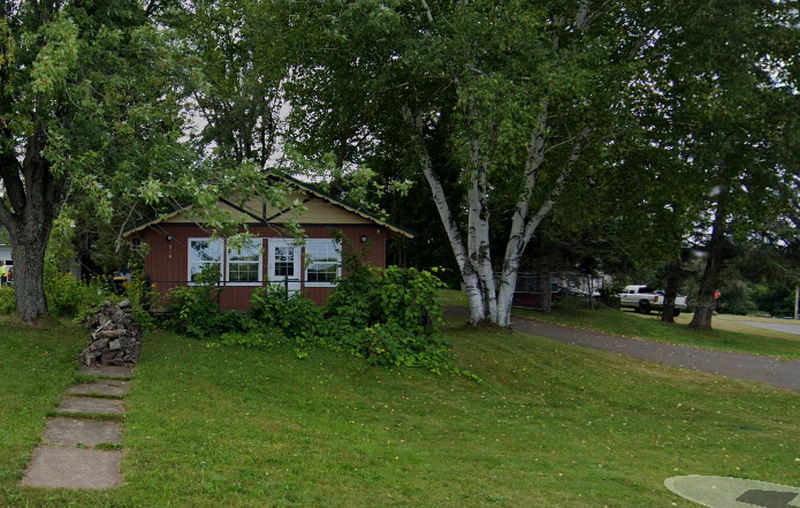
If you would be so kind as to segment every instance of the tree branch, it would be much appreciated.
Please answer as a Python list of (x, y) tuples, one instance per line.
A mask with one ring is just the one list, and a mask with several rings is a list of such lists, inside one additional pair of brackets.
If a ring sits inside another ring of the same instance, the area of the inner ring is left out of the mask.
[(11, 233), (15, 228), (15, 222), (14, 217), (12, 213), (8, 208), (6, 204), (4, 199), (0, 199), (0, 221), (6, 228)]
[(546, 201), (540, 207), (534, 215), (530, 218), (526, 224), (521, 245), (520, 255), (540, 223), (543, 219), (551, 210), (563, 190), (565, 182), (571, 173), (579, 157), (584, 142), (591, 133), (592, 129), (589, 126), (581, 131), (577, 141), (573, 146), (565, 168), (558, 177)]
[(427, 18), (429, 22), (429, 23), (434, 24), (434, 18), (428, 4), (426, 0), (420, 0), (422, 5), (425, 10)]

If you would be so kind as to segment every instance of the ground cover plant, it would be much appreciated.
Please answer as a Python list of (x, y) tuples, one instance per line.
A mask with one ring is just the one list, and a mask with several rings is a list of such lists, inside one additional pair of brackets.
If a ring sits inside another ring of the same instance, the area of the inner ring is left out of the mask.
[[(595, 309), (576, 306), (571, 306), (562, 309), (557, 308), (549, 313), (519, 308), (514, 308), (514, 315), (523, 318), (603, 332), (611, 334), (677, 344), (682, 344), (712, 349), (767, 355), (783, 358), (800, 358), (800, 337), (766, 330), (753, 333), (753, 328), (733, 325), (738, 320), (730, 318), (716, 319), (721, 325), (709, 332), (688, 327), (692, 315), (681, 315), (674, 324), (662, 323), (656, 315), (645, 316), (631, 312), (617, 310), (602, 306)], [(446, 304), (457, 305), (465, 304), (458, 291), (444, 290), (439, 293)]]
[[(482, 384), (457, 376), (437, 376), (420, 369), (377, 368), (349, 355), (316, 349), (300, 360), (289, 343), (268, 350), (231, 346), (208, 347), (205, 342), (168, 332), (146, 333), (132, 391), (128, 397), (124, 436), (124, 486), (101, 492), (17, 489), (13, 467), (2, 478), (0, 504), (60, 506), (70, 503), (98, 506), (230, 506), (281, 505), (372, 506), (388, 504), (411, 506), (692, 506), (663, 488), (665, 477), (686, 474), (734, 476), (796, 485), (800, 442), (800, 398), (794, 393), (658, 365), (524, 335), (489, 329), (471, 329), (453, 324), (443, 331), (453, 345), (460, 365), (481, 375)], [(58, 401), (55, 395), (49, 407), (39, 407), (40, 417)], [(58, 343), (37, 342), (48, 350)]]

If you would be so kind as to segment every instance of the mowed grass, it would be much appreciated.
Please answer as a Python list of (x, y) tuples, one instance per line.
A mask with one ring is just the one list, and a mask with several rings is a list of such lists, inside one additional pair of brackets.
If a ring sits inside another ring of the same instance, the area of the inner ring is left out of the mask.
[[(464, 329), (451, 323), (447, 331), (461, 365), (482, 377), (481, 385), (461, 377), (438, 376), (419, 370), (374, 368), (355, 358), (314, 350), (302, 361), (292, 348), (264, 351), (231, 347), (208, 347), (203, 342), (166, 333), (149, 333), (143, 339), (141, 360), (128, 398), (124, 437), (124, 486), (101, 492), (17, 489), (15, 467), (7, 467), (1, 485), (6, 504), (61, 506), (69, 503), (102, 506), (669, 506), (691, 506), (662, 487), (665, 477), (696, 474), (744, 477), (792, 485), (800, 485), (800, 397), (794, 393), (661, 366), (505, 331)], [(61, 351), (61, 343), (41, 342), (40, 349)], [(43, 402), (37, 406), (38, 420), (53, 406)], [(32, 447), (34, 438), (28, 436), (21, 448)], [(19, 425), (14, 417), (3, 423)]]
[(65, 326), (53, 321), (48, 321), (37, 327), (27, 327), (15, 323), (11, 317), (1, 317), (0, 322), (0, 505), (9, 504), (17, 497), (16, 485), (45, 426), (45, 415), (59, 404), (65, 389), (73, 378), (75, 367), (74, 358), (81, 349), (81, 331), (73, 326)]
[[(656, 314), (642, 315), (629, 310), (617, 310), (601, 306), (595, 309), (573, 307), (552, 310), (548, 313), (520, 308), (513, 309), (514, 316), (628, 337), (633, 337), (669, 343), (690, 345), (705, 348), (774, 356), (780, 358), (795, 359), (800, 358), (800, 336), (747, 326), (744, 321), (785, 323), (775, 320), (724, 315), (714, 317), (712, 323), (713, 331), (703, 331), (690, 328), (691, 314), (681, 314), (674, 324), (663, 323)], [(466, 305), (466, 299), (462, 292), (443, 290), (440, 294), (444, 303), (456, 305)]]

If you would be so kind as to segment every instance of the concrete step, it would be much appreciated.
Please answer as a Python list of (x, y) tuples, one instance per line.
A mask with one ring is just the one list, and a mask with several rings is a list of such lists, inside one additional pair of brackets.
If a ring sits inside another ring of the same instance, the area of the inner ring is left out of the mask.
[(92, 447), (101, 443), (121, 443), (121, 425), (116, 422), (106, 422), (65, 418), (59, 418), (50, 419), (44, 433), (44, 438), (49, 445), (70, 446), (81, 446)]
[(74, 395), (99, 395), (120, 397), (126, 395), (129, 391), (129, 386), (126, 381), (110, 379), (105, 379), (93, 383), (76, 385), (68, 388), (66, 393)]
[(55, 410), (60, 413), (76, 413), (99, 414), (123, 414), (125, 411), (122, 401), (114, 399), (77, 397), (66, 396), (63, 400), (61, 406)]
[(122, 480), (119, 464), (123, 452), (52, 446), (41, 446), (34, 450), (32, 459), (24, 474), (20, 485), (26, 487), (60, 488), (70, 489), (101, 489), (113, 487), (119, 485)]

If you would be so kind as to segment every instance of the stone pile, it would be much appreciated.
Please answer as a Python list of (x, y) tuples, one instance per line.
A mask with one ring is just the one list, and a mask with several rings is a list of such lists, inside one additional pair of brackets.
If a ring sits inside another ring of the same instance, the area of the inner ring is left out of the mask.
[(140, 330), (130, 312), (132, 304), (127, 299), (117, 304), (106, 302), (99, 311), (88, 318), (85, 325), (92, 330), (90, 345), (79, 355), (78, 360), (88, 367), (101, 366), (134, 366), (138, 358)]

